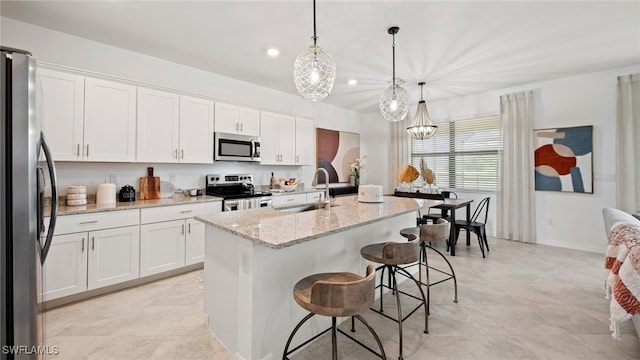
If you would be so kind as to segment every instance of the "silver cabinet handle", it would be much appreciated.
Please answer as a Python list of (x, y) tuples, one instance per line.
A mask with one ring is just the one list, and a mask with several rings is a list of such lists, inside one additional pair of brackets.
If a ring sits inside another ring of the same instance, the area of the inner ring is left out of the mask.
[(98, 220), (94, 220), (92, 221), (80, 222), (81, 225), (92, 224), (98, 223)]
[(175, 149), (174, 148), (173, 157), (175, 159), (177, 159), (177, 151), (179, 150)]
[(92, 237), (92, 251), (95, 250), (95, 237)]
[(299, 155), (296, 155), (296, 161), (297, 163), (300, 162), (299, 157)]
[(286, 200), (287, 202), (294, 201), (296, 200), (293, 198), (288, 199)]
[(77, 147), (77, 157), (80, 157), (80, 145), (78, 142)]
[(238, 124), (236, 121), (235, 126), (236, 131), (240, 130), (239, 129), (239, 122)]
[(84, 252), (85, 244), (85, 240), (83, 236), (82, 241), (81, 251)]
[(186, 213), (190, 213), (194, 211), (192, 210), (183, 210), (179, 212), (182, 214)]
[(87, 144), (86, 147), (86, 156), (89, 157), (89, 144)]
[(240, 126), (240, 131), (243, 132), (243, 123), (241, 123)]
[(189, 222), (188, 227), (188, 233), (191, 234), (191, 225)]
[(182, 148), (181, 153), (181, 159), (184, 159), (184, 151)]
[(181, 234), (183, 234), (184, 236), (185, 231), (185, 227), (183, 223), (181, 226)]

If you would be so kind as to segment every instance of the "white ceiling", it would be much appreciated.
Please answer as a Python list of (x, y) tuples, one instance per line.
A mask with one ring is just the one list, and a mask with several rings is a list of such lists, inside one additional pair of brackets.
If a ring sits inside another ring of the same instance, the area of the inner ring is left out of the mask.
[[(501, 2), (413, 1), (343, 1), (317, 0), (317, 28), (320, 46), (333, 55), (337, 69), (337, 79), (332, 93), (324, 102), (362, 112), (376, 111), (378, 98), (391, 79), (391, 36), (386, 32), (389, 26), (396, 25), (401, 28), (396, 37), (396, 76), (404, 80), (414, 102), (420, 98), (417, 82), (426, 81), (425, 98), (431, 101), (540, 81), (575, 74), (640, 63), (640, 1)], [(290, 93), (296, 94), (292, 73), (293, 62), (300, 51), (309, 45), (312, 32), (312, 0), (281, 1), (9, 1), (1, 0), (0, 15), (67, 33)], [(277, 59), (269, 58), (264, 51), (271, 46), (279, 47), (281, 54)], [(352, 78), (359, 80), (356, 87), (345, 83)]]

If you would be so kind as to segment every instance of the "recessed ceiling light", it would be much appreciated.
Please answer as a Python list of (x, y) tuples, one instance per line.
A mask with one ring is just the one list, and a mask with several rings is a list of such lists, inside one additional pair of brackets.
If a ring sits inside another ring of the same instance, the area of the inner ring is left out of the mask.
[(267, 54), (272, 57), (277, 57), (280, 53), (280, 51), (276, 48), (270, 48), (267, 50)]
[(353, 86), (357, 85), (358, 81), (355, 79), (352, 79), (348, 80), (347, 84), (351, 86)]

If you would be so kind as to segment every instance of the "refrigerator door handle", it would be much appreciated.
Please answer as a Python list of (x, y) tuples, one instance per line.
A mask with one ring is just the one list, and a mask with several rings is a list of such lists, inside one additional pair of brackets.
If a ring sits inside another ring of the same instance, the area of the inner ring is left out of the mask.
[[(41, 131), (41, 145), (44, 152), (51, 181), (51, 208), (50, 219), (45, 241), (44, 244), (40, 243), (41, 247), (40, 251), (41, 253), (40, 259), (42, 264), (44, 264), (46, 258), (50, 248), (58, 212), (58, 195), (56, 171), (51, 152), (47, 144), (44, 134)], [(44, 204), (40, 204), (40, 206), (44, 206)]]

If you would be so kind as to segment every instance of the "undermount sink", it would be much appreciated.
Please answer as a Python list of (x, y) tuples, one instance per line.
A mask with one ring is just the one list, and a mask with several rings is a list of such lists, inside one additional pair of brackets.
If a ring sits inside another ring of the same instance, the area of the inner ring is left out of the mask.
[[(284, 211), (292, 213), (296, 213), (309, 211), (321, 209), (324, 209), (324, 204), (321, 204), (314, 203), (310, 204), (302, 204), (298, 205), (279, 208), (276, 208), (277, 210)], [(334, 207), (338, 205), (336, 205), (331, 205), (331, 207)]]

